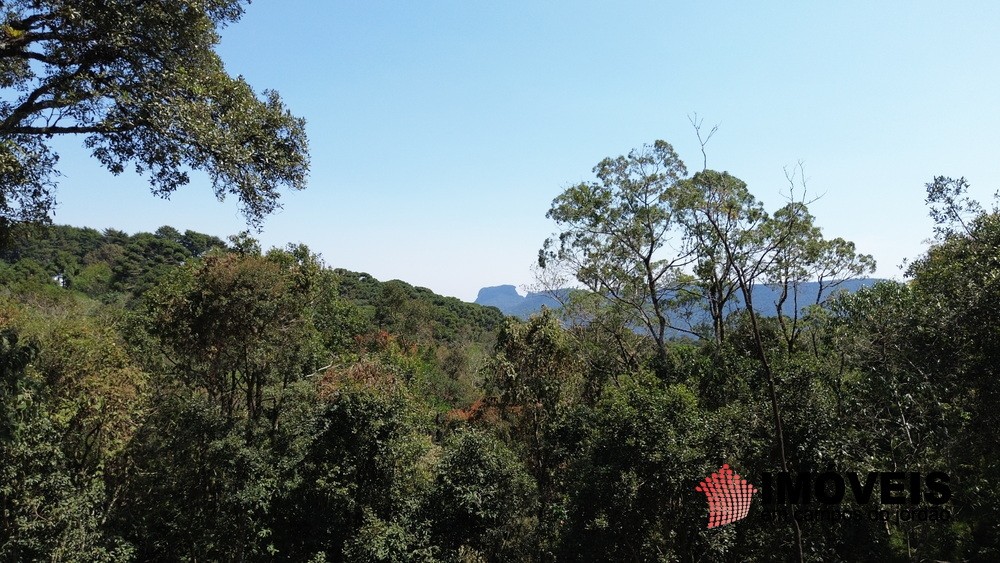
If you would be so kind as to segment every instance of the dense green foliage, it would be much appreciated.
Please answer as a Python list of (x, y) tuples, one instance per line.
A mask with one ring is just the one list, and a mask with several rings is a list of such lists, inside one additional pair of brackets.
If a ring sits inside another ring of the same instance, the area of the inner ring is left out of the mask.
[[(875, 262), (844, 239), (825, 237), (791, 179), (787, 205), (768, 211), (746, 183), (728, 172), (705, 169), (692, 174), (664, 140), (597, 163), (593, 180), (569, 186), (547, 212), (559, 230), (539, 251), (539, 280), (551, 288), (580, 287), (556, 294), (564, 306), (522, 321), (408, 284), (329, 267), (304, 245), (265, 250), (246, 231), (227, 239), (169, 227), (138, 234), (62, 226), (15, 230), (19, 224), (45, 222), (54, 202), (57, 157), (49, 141), (54, 135), (82, 135), (85, 147), (114, 175), (132, 166), (164, 197), (186, 183), (191, 169), (207, 172), (217, 196), (235, 195), (252, 225), (277, 207), (280, 188), (302, 189), (308, 168), (304, 122), (289, 113), (275, 92), (255, 93), (242, 78), (228, 76), (215, 52), (220, 29), (241, 17), (244, 0), (126, 2), (121, 0), (0, 0), (0, 561), (977, 561), (1000, 561), (1000, 493), (993, 470), (1000, 447), (1000, 214), (966, 198), (966, 179), (936, 177), (926, 187), (937, 239), (908, 270), (908, 283), (885, 282), (850, 295), (833, 291), (846, 279), (872, 272)], [(752, 481), (770, 472), (943, 472), (951, 481), (945, 521), (868, 517), (810, 518), (807, 505), (768, 514), (756, 496), (746, 520), (708, 530), (705, 501), (694, 486), (726, 462)]]
[[(397, 281), (380, 282), (366, 274), (329, 268), (303, 245), (265, 251), (245, 233), (226, 240), (167, 227), (141, 234), (56, 226), (3, 252), (0, 270), (0, 560), (134, 561), (549, 561), (996, 560), (1000, 555), (1000, 496), (989, 473), (998, 449), (997, 320), (1000, 303), (1000, 213), (980, 211), (962, 198), (964, 183), (937, 178), (927, 192), (940, 227), (937, 242), (910, 267), (908, 283), (885, 282), (853, 294), (834, 294), (800, 313), (758, 314), (775, 304), (740, 303), (689, 338), (659, 340), (655, 309), (630, 308), (600, 292), (574, 294), (566, 309), (522, 321)], [(766, 471), (943, 471), (950, 476), (949, 522), (785, 519), (774, 523), (756, 500), (746, 520), (706, 530), (705, 503), (694, 485), (727, 462), (752, 481)], [(773, 214), (796, 228), (778, 239), (757, 220), (713, 230), (707, 196), (748, 204), (764, 219), (745, 186), (728, 175), (706, 173), (683, 184), (669, 211), (689, 205), (685, 224), (731, 251), (696, 257), (686, 275), (703, 293), (662, 304), (665, 319), (743, 289), (751, 270), (781, 298), (794, 298), (795, 284), (831, 271), (863, 272), (849, 242), (823, 240), (804, 207), (792, 206)], [(618, 253), (618, 270), (601, 270), (626, 280), (625, 253)], [(633, 321), (651, 310), (650, 324)]]

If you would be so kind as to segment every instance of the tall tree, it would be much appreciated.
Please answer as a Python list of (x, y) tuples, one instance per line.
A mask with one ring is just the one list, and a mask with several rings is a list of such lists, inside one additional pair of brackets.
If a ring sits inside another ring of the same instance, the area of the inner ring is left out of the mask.
[[(817, 225), (804, 202), (791, 202), (774, 213), (773, 222), (776, 226), (773, 233), (783, 239), (782, 244), (776, 245), (774, 259), (763, 280), (780, 292), (774, 303), (776, 315), (789, 353), (793, 351), (802, 331), (800, 312), (805, 305), (821, 305), (836, 288), (849, 280), (875, 271), (875, 261), (872, 255), (857, 254), (855, 244), (842, 238), (826, 239)], [(802, 287), (805, 283), (815, 281), (816, 291), (811, 304), (800, 301)]]
[[(709, 253), (709, 258), (700, 265), (701, 274), (709, 273), (708, 284), (710, 298), (729, 298), (735, 290), (739, 291), (750, 327), (751, 349), (767, 381), (769, 400), (771, 404), (776, 443), (783, 471), (789, 470), (785, 436), (777, 391), (776, 379), (759, 320), (759, 312), (753, 300), (755, 285), (763, 280), (777, 259), (780, 249), (788, 243), (797, 224), (797, 214), (789, 215), (785, 220), (771, 218), (760, 202), (748, 191), (745, 183), (725, 172), (703, 170), (686, 182), (684, 205), (686, 224), (696, 243), (697, 248)], [(802, 533), (794, 509), (790, 508), (800, 562), (804, 560)]]
[(752, 308), (752, 286), (769, 264), (772, 254), (767, 247), (765, 231), (769, 217), (761, 203), (750, 193), (745, 182), (725, 172), (703, 170), (681, 184), (678, 211), (687, 236), (698, 257), (694, 271), (708, 306), (716, 340), (721, 343), (724, 338), (724, 320), (727, 313), (727, 305), (736, 293), (744, 289), (744, 306)]
[(567, 268), (584, 287), (631, 311), (635, 322), (646, 328), (656, 343), (660, 360), (666, 357), (666, 342), (670, 329), (681, 329), (669, 316), (671, 296), (685, 287), (687, 279), (682, 269), (693, 261), (691, 252), (683, 247), (674, 210), (677, 193), (676, 185), (687, 173), (685, 166), (669, 143), (659, 140), (626, 155), (602, 160), (593, 170), (598, 180), (572, 185), (554, 200), (547, 216), (555, 221), (563, 231), (554, 239), (548, 238), (539, 253), (539, 265), (543, 268)]

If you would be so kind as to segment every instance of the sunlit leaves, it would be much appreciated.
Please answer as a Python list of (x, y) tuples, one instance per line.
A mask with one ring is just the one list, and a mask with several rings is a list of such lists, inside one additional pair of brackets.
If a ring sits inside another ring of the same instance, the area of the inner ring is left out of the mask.
[(149, 179), (154, 193), (165, 197), (190, 181), (190, 170), (207, 172), (217, 197), (236, 196), (248, 221), (255, 226), (277, 208), (281, 189), (303, 189), (309, 164), (304, 122), (289, 112), (276, 92), (265, 90), (259, 96), (242, 77), (229, 77), (214, 49), (219, 40), (218, 29), (240, 18), (245, 3), (239, 0), (165, 2), (81, 1), (48, 0), (44, 2), (7, 2), (0, 37), (0, 82), (6, 90), (0, 102), (0, 218), (4, 223), (45, 220), (53, 204), (56, 155), (47, 149), (47, 140), (57, 134), (86, 134), (84, 144), (107, 169), (116, 175), (131, 167)]

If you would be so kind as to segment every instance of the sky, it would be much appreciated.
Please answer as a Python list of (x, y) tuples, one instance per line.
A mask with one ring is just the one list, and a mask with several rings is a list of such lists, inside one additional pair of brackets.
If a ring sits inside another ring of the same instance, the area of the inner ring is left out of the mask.
[[(924, 185), (937, 175), (967, 177), (974, 196), (988, 203), (1000, 184), (996, 150), (1000, 145), (1000, 2), (986, 2), (507, 2), (254, 0), (241, 21), (224, 29), (218, 51), (230, 73), (243, 75), (256, 90), (276, 89), (293, 113), (306, 119), (312, 162), (308, 189), (283, 195), (283, 209), (269, 217), (258, 237), (265, 247), (304, 242), (330, 265), (406, 282), (472, 302), (481, 287), (506, 284), (529, 287), (538, 248), (557, 226), (545, 217), (552, 200), (568, 186), (591, 179), (595, 163), (659, 139), (668, 140), (691, 169), (700, 169), (702, 156), (689, 117), (694, 113), (719, 130), (707, 146), (708, 166), (738, 176), (771, 211), (782, 205), (788, 185), (784, 171), (802, 162), (813, 215), (827, 237), (845, 237), (878, 261), (877, 277), (902, 279), (901, 262), (921, 255), (933, 230), (924, 201)], [(55, 223), (139, 232), (169, 225), (224, 237), (248, 228), (234, 201), (217, 202), (206, 177), (197, 175), (167, 202), (150, 194), (146, 180), (134, 175), (111, 176), (81, 147), (82, 138), (57, 139), (62, 173)]]

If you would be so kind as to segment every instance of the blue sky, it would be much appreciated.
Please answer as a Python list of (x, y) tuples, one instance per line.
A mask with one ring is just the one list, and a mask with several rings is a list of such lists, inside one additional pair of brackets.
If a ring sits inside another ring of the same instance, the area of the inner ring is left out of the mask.
[[(803, 161), (810, 193), (823, 196), (810, 207), (826, 235), (846, 237), (879, 261), (879, 276), (900, 278), (899, 263), (924, 251), (932, 226), (926, 214), (923, 185), (935, 175), (965, 176), (984, 202), (1000, 185), (995, 153), (1000, 144), (999, 3), (863, 2), (810, 3), (736, 2), (358, 2), (256, 0), (239, 23), (226, 29), (219, 50), (231, 74), (243, 74), (256, 89), (276, 88), (294, 113), (306, 118), (312, 157), (309, 188), (283, 197), (284, 209), (271, 217), (259, 237), (267, 247), (302, 242), (321, 253), (328, 264), (404, 281), (471, 301), (482, 286), (532, 283), (530, 267), (542, 242), (555, 226), (544, 217), (553, 198), (569, 185), (591, 178), (590, 169), (599, 161), (661, 138), (671, 142), (691, 168), (700, 167), (701, 154), (687, 115), (695, 112), (720, 128), (708, 147), (708, 166), (738, 175), (773, 210), (788, 187), (783, 170)], [(137, 231), (167, 225), (225, 236), (247, 228), (233, 201), (216, 202), (206, 179), (200, 176), (166, 202), (151, 195), (144, 180), (133, 175), (111, 176), (90, 160), (77, 139), (60, 139), (62, 177), (56, 223)]]

